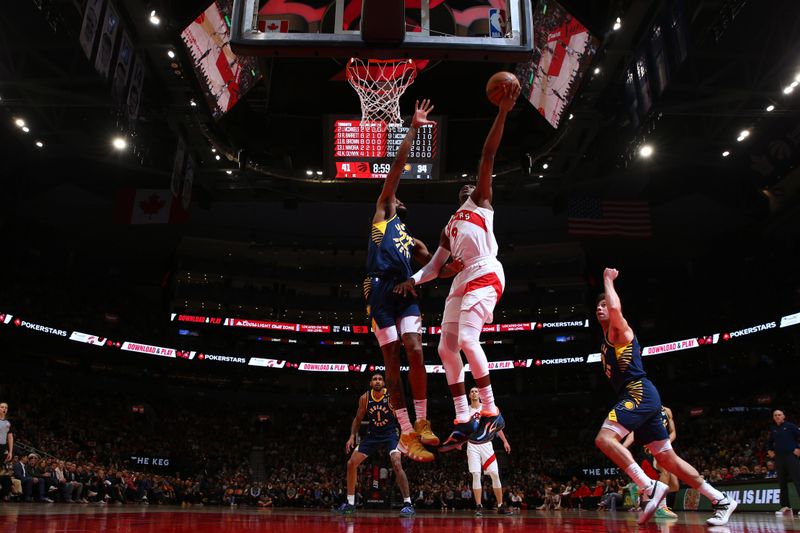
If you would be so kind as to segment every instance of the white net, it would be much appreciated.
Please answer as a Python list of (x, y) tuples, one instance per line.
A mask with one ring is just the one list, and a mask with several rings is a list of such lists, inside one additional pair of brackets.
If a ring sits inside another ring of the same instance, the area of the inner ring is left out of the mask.
[(362, 127), (374, 121), (388, 125), (402, 125), (400, 114), (399, 99), (416, 77), (416, 67), (412, 59), (382, 60), (351, 58), (346, 69), (348, 81), (356, 91), (361, 101), (362, 117)]

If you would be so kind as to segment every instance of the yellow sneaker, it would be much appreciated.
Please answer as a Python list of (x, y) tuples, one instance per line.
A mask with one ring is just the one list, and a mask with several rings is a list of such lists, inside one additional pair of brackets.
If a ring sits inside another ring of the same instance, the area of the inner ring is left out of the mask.
[(419, 436), (419, 440), (424, 445), (437, 447), (440, 443), (440, 439), (432, 431), (430, 422), (425, 419), (418, 419), (414, 424), (414, 430)]
[(400, 452), (408, 456), (412, 460), (418, 462), (430, 462), (434, 460), (434, 455), (429, 451), (424, 448), (417, 433), (403, 433), (400, 437), (400, 442), (397, 448)]

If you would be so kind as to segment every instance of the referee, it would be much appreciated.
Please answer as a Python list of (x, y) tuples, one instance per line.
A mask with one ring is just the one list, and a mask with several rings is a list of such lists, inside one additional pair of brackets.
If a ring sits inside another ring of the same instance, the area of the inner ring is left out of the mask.
[(789, 499), (788, 482), (790, 477), (800, 497), (800, 447), (798, 447), (798, 438), (800, 438), (800, 428), (794, 424), (786, 421), (784, 413), (780, 410), (775, 410), (772, 416), (776, 426), (771, 427), (768, 445), (768, 456), (775, 459), (775, 467), (780, 488), (780, 502), (781, 508), (775, 515), (792, 514), (793, 512)]

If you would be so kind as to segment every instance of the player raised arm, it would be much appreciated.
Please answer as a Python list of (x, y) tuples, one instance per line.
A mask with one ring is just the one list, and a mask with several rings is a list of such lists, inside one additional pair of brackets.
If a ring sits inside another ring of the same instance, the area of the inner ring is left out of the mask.
[(476, 187), (471, 196), (476, 205), (483, 208), (491, 209), (492, 195), (492, 177), (495, 157), (503, 135), (506, 118), (508, 113), (513, 107), (520, 92), (520, 86), (516, 84), (506, 84), (503, 88), (504, 94), (498, 105), (498, 113), (484, 143), (479, 169)]
[(425, 98), (421, 103), (417, 100), (415, 104), (415, 111), (408, 131), (398, 150), (390, 170), (384, 182), (383, 188), (376, 204), (376, 210), (372, 221), (375, 223), (390, 219), (396, 213), (396, 194), (400, 178), (403, 172), (412, 145), (416, 136), (418, 128), (435, 123), (427, 118), (428, 113), (432, 111), (434, 106)]
[[(413, 259), (419, 264), (425, 266), (430, 262), (433, 257), (424, 242), (418, 239), (414, 239), (414, 246), (412, 254)], [(463, 269), (463, 263), (457, 259), (453, 259), (446, 262), (440, 269), (438, 273), (438, 278), (449, 278), (454, 276)]]
[(351, 433), (349, 438), (346, 443), (345, 450), (345, 454), (349, 453), (354, 448), (355, 442), (355, 438), (358, 433), (362, 420), (366, 413), (367, 401), (367, 393), (364, 393), (360, 398), (357, 412), (351, 425)]
[(621, 301), (615, 289), (614, 282), (617, 278), (619, 273), (616, 269), (606, 268), (603, 274), (606, 307), (608, 312), (609, 317), (608, 340), (615, 345), (623, 345), (632, 341), (634, 336), (633, 332), (623, 315), (621, 309)]

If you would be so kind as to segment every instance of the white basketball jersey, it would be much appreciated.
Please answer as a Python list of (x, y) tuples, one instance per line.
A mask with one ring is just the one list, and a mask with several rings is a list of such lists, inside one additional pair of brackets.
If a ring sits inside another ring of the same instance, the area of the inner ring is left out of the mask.
[(494, 210), (478, 207), (470, 196), (450, 219), (446, 227), (447, 236), (450, 242), (451, 256), (461, 258), (467, 268), (477, 260), (488, 258), (496, 258), (498, 251), (498, 246), (493, 231), (493, 222)]

